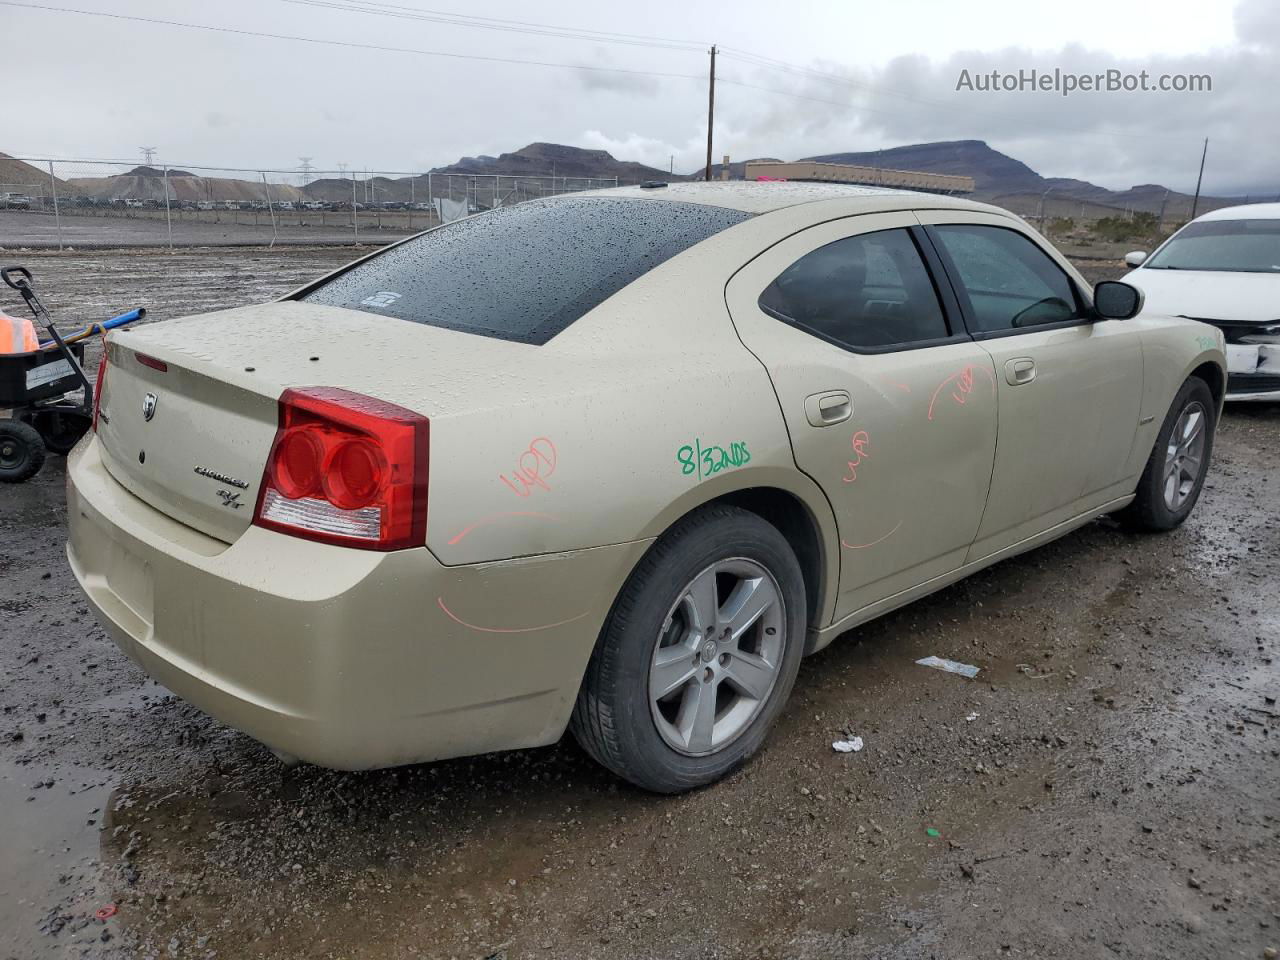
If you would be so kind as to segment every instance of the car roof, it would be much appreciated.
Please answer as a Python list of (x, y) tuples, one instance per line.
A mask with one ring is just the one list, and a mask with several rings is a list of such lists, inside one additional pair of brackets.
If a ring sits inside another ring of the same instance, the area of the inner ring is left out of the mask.
[(661, 187), (630, 186), (600, 189), (564, 195), (568, 197), (595, 196), (698, 204), (728, 208), (754, 214), (764, 213), (804, 204), (836, 200), (863, 200), (867, 213), (892, 209), (959, 209), (1008, 214), (1005, 210), (967, 199), (921, 192), (844, 184), (785, 181), (695, 181), (671, 183)]
[(1233, 206), (1216, 209), (1197, 218), (1198, 221), (1217, 220), (1274, 219), (1280, 219), (1280, 203), (1259, 203)]

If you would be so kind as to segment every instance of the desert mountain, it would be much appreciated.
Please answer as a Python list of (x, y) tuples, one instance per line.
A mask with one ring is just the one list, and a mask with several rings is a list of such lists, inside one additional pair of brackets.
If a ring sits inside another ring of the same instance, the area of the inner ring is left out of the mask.
[[(50, 191), (51, 183), (49, 172), (22, 161), (16, 160), (7, 154), (0, 152), (0, 192), (10, 192), (38, 196), (42, 196)], [(59, 192), (65, 188), (65, 183), (58, 179), (57, 185)]]
[(607, 178), (618, 177), (620, 183), (633, 183), (654, 179), (669, 180), (686, 178), (633, 161), (619, 161), (606, 151), (585, 149), (571, 146), (548, 143), (533, 143), (519, 150), (496, 157), (484, 156), (462, 158), (456, 163), (433, 169), (431, 173), (477, 174), (500, 174), (506, 176), (548, 176), (575, 178)]
[[(897, 169), (970, 176), (975, 180), (974, 198), (998, 203), (1019, 197), (1039, 197), (1047, 191), (1054, 201), (1071, 200), (1100, 206), (1157, 212), (1166, 201), (1166, 187), (1154, 184), (1134, 186), (1124, 191), (1113, 191), (1084, 180), (1042, 176), (1024, 163), (994, 149), (981, 139), (914, 144), (874, 151), (837, 153), (802, 158), (818, 162), (857, 164)], [(1169, 190), (1167, 200), (1171, 209), (1187, 205), (1190, 198), (1184, 194)], [(1226, 204), (1226, 199), (1202, 197), (1202, 210)]]

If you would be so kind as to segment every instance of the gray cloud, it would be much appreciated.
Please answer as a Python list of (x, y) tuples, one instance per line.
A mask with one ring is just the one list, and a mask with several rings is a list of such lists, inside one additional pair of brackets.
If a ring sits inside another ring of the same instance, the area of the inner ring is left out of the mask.
[[(746, 144), (736, 152), (747, 157), (771, 144), (786, 143), (788, 155), (866, 149), (911, 142), (980, 138), (1049, 176), (1072, 176), (1120, 189), (1142, 182), (1162, 182), (1179, 190), (1193, 187), (1203, 138), (1210, 138), (1206, 191), (1280, 193), (1280, 169), (1274, 159), (1280, 144), (1280, 112), (1272, 92), (1280, 87), (1280, 60), (1271, 52), (1280, 47), (1280, 6), (1266, 0), (1248, 0), (1237, 9), (1238, 44), (1200, 54), (1130, 59), (1074, 43), (1050, 52), (1013, 47), (999, 50), (957, 52), (936, 60), (920, 55), (898, 56), (876, 70), (850, 70), (827, 64), (814, 66), (839, 75), (847, 85), (756, 69), (741, 78), (813, 99), (787, 101), (761, 93), (744, 98), (735, 91), (725, 100), (726, 124)], [(1034, 69), (1090, 73), (1206, 74), (1212, 78), (1212, 93), (1078, 92), (1068, 97), (1048, 92), (985, 93), (955, 90), (963, 69), (973, 75)]]
[(660, 89), (658, 78), (646, 76), (606, 72), (584, 68), (577, 72), (576, 76), (583, 90), (589, 92), (601, 91), (631, 95), (655, 95)]
[[(979, 0), (965, 7), (899, 0), (887, 9), (831, 2), (821, 16), (779, 17), (771, 0), (741, 0), (729, 18), (718, 5), (651, 0), (650, 17), (638, 21), (631, 10), (577, 0), (562, 0), (536, 15), (516, 0), (486, 0), (479, 13), (618, 31), (713, 39), (725, 44), (721, 68), (722, 84), (718, 87), (715, 155), (791, 157), (943, 139), (980, 138), (1051, 176), (1076, 176), (1117, 188), (1156, 180), (1184, 190), (1193, 186), (1201, 138), (1211, 138), (1205, 188), (1214, 192), (1280, 190), (1278, 84), (1280, 74), (1280, 2), (1241, 0), (1233, 9), (1165, 0), (1159, 19), (1110, 0), (1074, 0), (1069, 9), (1014, 0)], [(183, 164), (292, 167), (309, 155), (317, 168), (422, 169), (469, 155), (495, 155), (540, 139), (608, 149), (623, 158), (688, 172), (701, 167), (705, 151), (706, 59), (700, 52), (602, 44), (419, 24), (244, 0), (174, 6), (169, 0), (132, 0), (118, 9), (141, 15), (350, 42), (562, 63), (565, 69), (476, 61), (186, 31), (169, 27), (14, 9), (4, 15), (13, 35), (58, 36), (58, 56), (51, 60), (39, 45), (16, 45), (6, 51), (5, 68), (23, 82), (24, 114), (0, 134), (0, 151), (40, 156), (137, 158), (139, 144), (157, 145), (162, 160)], [(1108, 69), (1211, 73), (1212, 94), (958, 94), (959, 70), (1015, 69), (1024, 65), (1090, 72)], [(849, 86), (733, 60), (729, 44), (839, 75)], [(604, 73), (588, 65), (694, 76), (693, 80)], [(119, 69), (121, 48), (146, 54), (135, 69)], [(1017, 46), (1021, 38), (1063, 38), (1050, 49)], [(1138, 57), (1132, 50), (1178, 52)]]

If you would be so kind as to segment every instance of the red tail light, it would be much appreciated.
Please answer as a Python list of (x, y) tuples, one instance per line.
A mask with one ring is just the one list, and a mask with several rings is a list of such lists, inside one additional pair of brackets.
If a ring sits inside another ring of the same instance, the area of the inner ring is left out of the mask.
[(429, 419), (399, 406), (337, 388), (317, 387), (285, 390), (279, 400), (279, 424), (265, 470), (254, 519), (259, 526), (313, 540), (360, 548), (387, 551), (425, 544), (429, 455)]
[(168, 368), (167, 363), (154, 357), (140, 353), (135, 353), (135, 359), (142, 365), (160, 372), (167, 372)]
[(98, 427), (102, 392), (104, 387), (107, 365), (107, 353), (105, 347), (100, 361), (96, 377), (96, 384), (94, 389), (93, 398), (92, 429), (96, 434)]

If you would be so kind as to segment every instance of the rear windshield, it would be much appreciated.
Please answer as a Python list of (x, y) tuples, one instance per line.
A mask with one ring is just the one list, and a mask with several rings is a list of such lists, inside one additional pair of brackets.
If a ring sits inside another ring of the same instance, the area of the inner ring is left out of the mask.
[(587, 197), (527, 202), (451, 223), (393, 248), (354, 267), (302, 296), (300, 300), (396, 317), (418, 323), (524, 343), (543, 344), (614, 293), (673, 256), (750, 216), (740, 211), (686, 203), (615, 198)]

